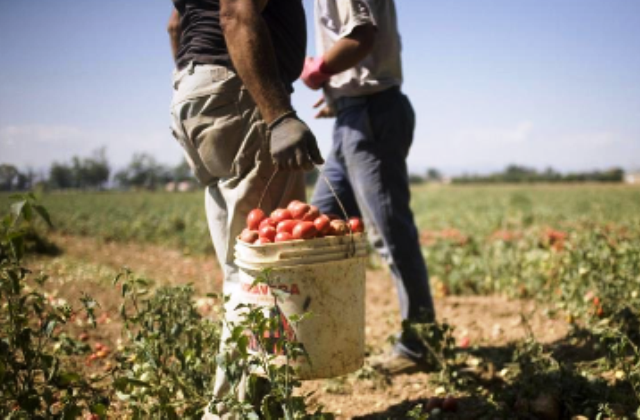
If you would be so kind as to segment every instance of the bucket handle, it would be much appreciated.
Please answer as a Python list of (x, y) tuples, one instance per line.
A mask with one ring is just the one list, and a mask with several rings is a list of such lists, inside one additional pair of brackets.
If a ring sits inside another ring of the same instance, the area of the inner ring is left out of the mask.
[[(327, 177), (323, 173), (319, 166), (314, 164), (314, 168), (329, 188), (337, 202), (345, 218), (346, 224), (349, 231), (351, 241), (350, 242), (349, 258), (355, 256), (356, 252), (356, 248), (353, 230), (348, 222), (349, 217), (343, 204), (336, 193), (334, 188)], [(262, 194), (258, 204), (258, 208), (262, 208), (262, 202), (273, 180), (278, 172), (278, 167), (274, 167), (274, 171), (268, 181)]]

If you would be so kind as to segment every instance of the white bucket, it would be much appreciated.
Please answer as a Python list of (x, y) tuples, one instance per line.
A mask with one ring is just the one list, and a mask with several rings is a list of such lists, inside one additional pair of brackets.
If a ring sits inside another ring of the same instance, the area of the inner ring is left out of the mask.
[[(296, 325), (288, 325), (296, 340), (303, 344), (309, 360), (302, 358), (293, 363), (300, 379), (313, 379), (328, 378), (343, 375), (359, 369), (364, 362), (365, 338), (365, 279), (366, 241), (363, 233), (349, 236), (317, 238), (310, 240), (299, 240), (261, 245), (246, 244), (238, 240), (235, 247), (235, 261), (240, 269), (241, 290), (233, 300), (240, 303), (268, 306), (274, 306), (275, 298), (271, 291), (276, 288), (284, 293), (276, 293), (279, 312), (287, 321), (293, 315), (301, 316), (309, 311), (312, 315)], [(271, 284), (251, 286), (265, 269), (270, 269)]]

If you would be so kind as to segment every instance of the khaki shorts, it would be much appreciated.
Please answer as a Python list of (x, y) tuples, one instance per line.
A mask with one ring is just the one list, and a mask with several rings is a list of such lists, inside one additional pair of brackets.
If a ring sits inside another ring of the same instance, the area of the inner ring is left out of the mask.
[[(226, 67), (207, 65), (190, 65), (181, 71), (174, 73), (173, 81), (174, 93), (171, 109), (173, 134), (182, 146), (186, 157), (196, 177), (205, 187), (205, 209), (211, 236), (219, 263), (224, 273), (224, 284), (223, 293), (232, 297), (239, 289), (238, 268), (235, 264), (233, 251), (236, 238), (245, 227), (247, 214), (259, 205), (262, 197), (261, 207), (267, 214), (276, 208), (285, 206), (293, 199), (305, 200), (303, 172), (276, 172), (269, 151), (267, 130), (256, 105), (238, 77)], [(222, 368), (218, 368), (213, 393), (217, 397), (221, 397), (232, 390)], [(229, 333), (225, 327), (219, 352), (225, 352), (225, 338)], [(235, 419), (240, 417), (228, 412), (222, 418)], [(244, 401), (244, 385), (236, 397)], [(213, 419), (222, 417), (207, 414), (202, 418)], [(226, 411), (224, 407), (218, 407), (222, 412)]]
[[(237, 268), (233, 262), (233, 248), (236, 238), (244, 228), (247, 214), (258, 205), (264, 193), (261, 207), (267, 214), (276, 208), (283, 207), (293, 199), (305, 200), (303, 172), (276, 172), (269, 151), (267, 128), (255, 103), (237, 75), (231, 70), (223, 66), (191, 64), (182, 70), (174, 72), (173, 83), (174, 93), (171, 108), (173, 134), (180, 143), (187, 159), (196, 177), (207, 189), (205, 196), (205, 205), (211, 236), (218, 259), (225, 274), (225, 293), (233, 293), (230, 283), (237, 284)], [(274, 176), (266, 192), (267, 182)]]

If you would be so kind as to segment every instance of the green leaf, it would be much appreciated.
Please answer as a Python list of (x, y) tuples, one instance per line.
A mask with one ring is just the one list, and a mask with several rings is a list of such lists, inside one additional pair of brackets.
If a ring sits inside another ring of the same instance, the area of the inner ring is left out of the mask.
[(63, 420), (74, 420), (78, 418), (82, 415), (82, 408), (77, 405), (73, 403), (67, 403), (69, 404), (65, 404), (62, 415)]
[(279, 402), (277, 398), (270, 394), (265, 396), (262, 400), (260, 411), (265, 420), (278, 420), (283, 418), (283, 414), (282, 409)]
[(82, 380), (82, 376), (78, 373), (74, 372), (63, 372), (58, 376), (57, 381), (57, 383), (62, 387), (66, 387)]
[(41, 399), (36, 393), (35, 395), (35, 390), (31, 390), (32, 393), (19, 397), (18, 400), (20, 407), (30, 412), (32, 412), (40, 408)]
[(22, 216), (24, 207), (28, 204), (26, 200), (22, 200), (17, 202), (16, 202), (11, 205), (11, 212), (14, 216), (16, 220)]
[(129, 384), (129, 382), (128, 378), (124, 377), (120, 377), (115, 380), (114, 379), (113, 385), (115, 389), (124, 393), (127, 393), (127, 388)]
[(101, 418), (106, 417), (107, 413), (107, 408), (104, 404), (100, 403), (98, 403), (91, 406), (91, 411), (96, 414), (98, 414)]
[(57, 322), (55, 321), (49, 321), (46, 326), (45, 332), (46, 336), (51, 337), (57, 324)]
[(43, 220), (46, 222), (48, 226), (52, 228), (53, 226), (50, 216), (48, 212), (44, 206), (36, 204), (33, 207)]

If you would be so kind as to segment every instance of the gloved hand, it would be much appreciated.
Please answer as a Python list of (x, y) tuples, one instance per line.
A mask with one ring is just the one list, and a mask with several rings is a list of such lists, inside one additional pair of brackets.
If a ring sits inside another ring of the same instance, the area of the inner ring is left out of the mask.
[(274, 162), (279, 170), (288, 170), (292, 171), (299, 170), (312, 170), (315, 164), (323, 164), (324, 160), (322, 157), (317, 145), (316, 138), (305, 123), (298, 118), (295, 112), (291, 111), (280, 116), (269, 125), (270, 137), (270, 151)]
[(303, 82), (310, 88), (314, 90), (320, 89), (324, 84), (328, 80), (335, 74), (327, 69), (323, 57), (314, 58), (310, 57), (306, 57), (305, 63), (303, 71), (300, 77)]

